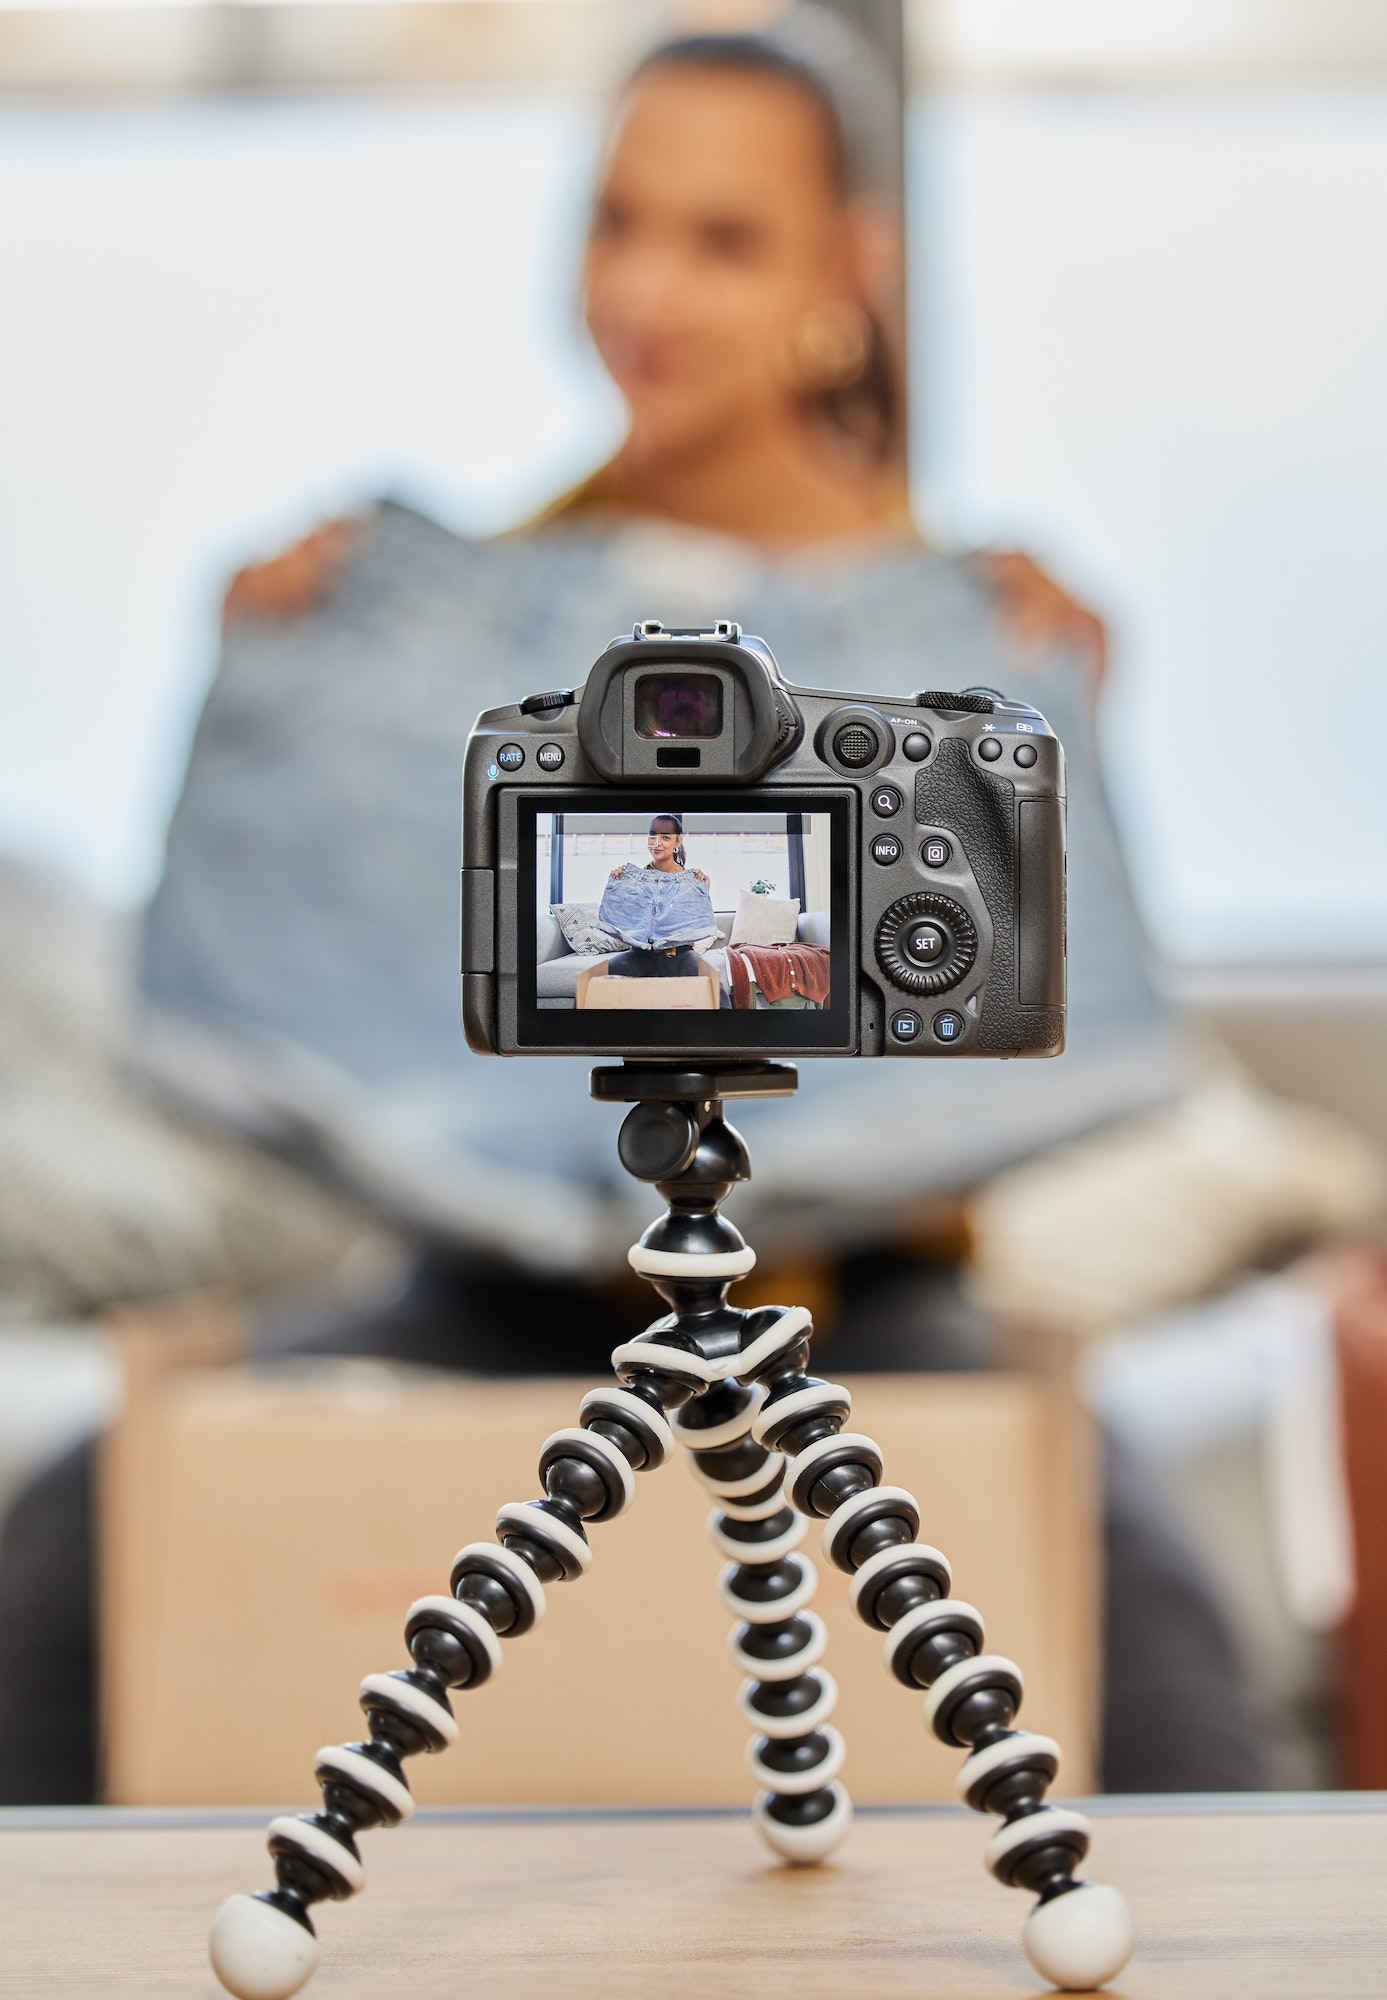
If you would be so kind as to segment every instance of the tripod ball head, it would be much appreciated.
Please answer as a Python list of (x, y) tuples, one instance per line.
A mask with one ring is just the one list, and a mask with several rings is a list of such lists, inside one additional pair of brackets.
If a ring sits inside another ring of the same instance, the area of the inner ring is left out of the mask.
[(699, 1122), (688, 1105), (675, 1102), (647, 1102), (634, 1105), (621, 1126), (618, 1138), (618, 1153), (623, 1167), (637, 1179), (654, 1182), (680, 1174), (691, 1164), (699, 1143)]

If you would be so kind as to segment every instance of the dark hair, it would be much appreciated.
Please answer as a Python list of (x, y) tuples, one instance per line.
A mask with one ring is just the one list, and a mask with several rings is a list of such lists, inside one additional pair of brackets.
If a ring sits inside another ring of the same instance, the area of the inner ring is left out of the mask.
[(674, 853), (674, 857), (681, 869), (688, 866), (683, 841), (683, 824), (681, 815), (667, 814), (657, 814), (652, 818), (647, 835), (653, 835), (662, 822), (674, 831), (678, 838)]
[[(824, 7), (802, 1), (764, 31), (684, 35), (657, 46), (632, 72), (630, 85), (651, 72), (673, 69), (715, 69), (787, 82), (813, 105), (828, 141), (831, 184), (843, 202), (868, 193), (897, 200), (895, 136), (899, 122), (898, 94), (875, 51), (857, 29)], [(867, 308), (867, 351), (863, 368), (852, 382), (806, 392), (805, 402), (847, 438), (877, 458), (887, 458), (899, 447), (903, 400), (890, 346), (878, 316)]]

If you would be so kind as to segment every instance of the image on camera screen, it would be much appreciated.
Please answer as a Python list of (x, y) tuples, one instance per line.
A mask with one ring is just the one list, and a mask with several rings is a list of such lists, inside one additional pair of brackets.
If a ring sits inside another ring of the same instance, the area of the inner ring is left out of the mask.
[(831, 1003), (832, 814), (748, 810), (733, 812), (539, 812), (535, 829), (536, 954), (534, 1005), (541, 1011), (739, 1012), (822, 1013)]

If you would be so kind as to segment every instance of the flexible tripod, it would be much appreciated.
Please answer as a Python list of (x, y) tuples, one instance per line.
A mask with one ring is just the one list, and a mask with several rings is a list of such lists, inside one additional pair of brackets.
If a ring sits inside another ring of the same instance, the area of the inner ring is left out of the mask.
[(908, 1491), (882, 1484), (882, 1454), (869, 1437), (845, 1431), (850, 1392), (808, 1373), (811, 1319), (803, 1308), (734, 1309), (725, 1294), (756, 1258), (719, 1206), (751, 1170), (742, 1137), (722, 1118), (723, 1098), (792, 1095), (797, 1075), (788, 1064), (711, 1062), (699, 1070), (652, 1062), (597, 1068), (590, 1083), (596, 1099), (632, 1104), (617, 1141), (623, 1166), (657, 1187), (669, 1206), (628, 1254), (673, 1309), (611, 1356), (618, 1383), (585, 1395), (578, 1424), (546, 1439), (538, 1463), (545, 1497), (500, 1507), (494, 1542), (468, 1543), (453, 1562), (449, 1596), (424, 1597), (410, 1608), (404, 1632), (412, 1666), (362, 1682), (369, 1739), (318, 1752), (321, 1811), (273, 1820), (268, 1835), (278, 1886), (258, 1896), (234, 1895), (218, 1912), (210, 1942), (214, 1971), (237, 2000), (287, 2000), (312, 1976), (319, 1950), (308, 1907), (355, 1894), (365, 1882), (357, 1835), (412, 1814), (402, 1759), (446, 1748), (459, 1734), (447, 1691), (478, 1689), (502, 1664), (501, 1638), (520, 1638), (545, 1614), (547, 1586), (580, 1578), (591, 1562), (586, 1526), (612, 1519), (633, 1499), (636, 1473), (655, 1469), (682, 1443), (716, 1503), (709, 1532), (728, 1562), (719, 1591), (736, 1620), (731, 1652), (744, 1673), (740, 1710), (757, 1734), (747, 1758), (763, 1789), (753, 1820), (769, 1847), (790, 1864), (823, 1861), (848, 1830), (853, 1808), (838, 1778), (845, 1745), (828, 1721), (838, 1691), (821, 1664), (827, 1628), (809, 1607), (818, 1575), (799, 1548), (810, 1516), (821, 1520), (824, 1555), (852, 1578), (849, 1598), (859, 1618), (884, 1635), (885, 1666), (907, 1688), (926, 1691), (924, 1721), (942, 1741), (968, 1751), (957, 1787), (969, 1807), (1002, 1816), (985, 1856), (996, 1879), (1038, 1895), (1023, 1934), (1035, 1969), (1061, 1987), (1088, 1990), (1114, 1978), (1131, 1953), (1130, 1918), (1117, 1890), (1074, 1881), (1090, 1835), (1082, 1815), (1043, 1804), (1060, 1757), (1052, 1739), (1013, 1729), (1023, 1678), (1011, 1661), (985, 1653), (979, 1612), (950, 1596), (951, 1568), (941, 1552), (917, 1541), (920, 1508)]

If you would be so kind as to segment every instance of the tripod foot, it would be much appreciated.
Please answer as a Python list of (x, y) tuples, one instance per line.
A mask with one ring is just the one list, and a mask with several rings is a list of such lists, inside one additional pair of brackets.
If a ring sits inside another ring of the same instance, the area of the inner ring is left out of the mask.
[(1105, 1985), (1125, 1967), (1133, 1949), (1133, 1932), (1129, 1909), (1121, 1893), (1110, 1886), (1080, 1883), (1067, 1892), (1035, 1905), (1022, 1931), (1025, 1950), (1034, 1968), (1063, 1991), (1089, 1991)]
[(318, 1964), (318, 1940), (306, 1920), (286, 1914), (271, 1897), (238, 1894), (223, 1903), (214, 1921), (210, 1939), (210, 1963), (220, 1983), (239, 2000), (289, 2000), (304, 1987)]
[(800, 1797), (763, 1793), (753, 1810), (753, 1823), (764, 1842), (780, 1859), (793, 1866), (811, 1866), (828, 1858), (850, 1829), (853, 1813), (851, 1799), (843, 1786), (835, 1782), (820, 1790)]

